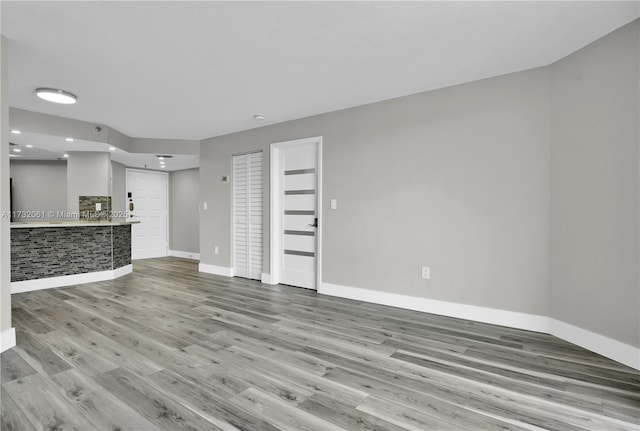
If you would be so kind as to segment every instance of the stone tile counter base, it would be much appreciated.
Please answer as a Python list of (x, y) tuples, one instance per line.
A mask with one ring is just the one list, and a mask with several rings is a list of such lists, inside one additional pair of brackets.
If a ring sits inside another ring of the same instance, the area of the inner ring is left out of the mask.
[[(131, 224), (104, 223), (105, 225), (80, 226), (76, 225), (14, 228), (11, 232), (11, 271), (12, 293), (100, 280), (112, 279), (131, 271)], [(89, 277), (80, 277), (84, 274)]]

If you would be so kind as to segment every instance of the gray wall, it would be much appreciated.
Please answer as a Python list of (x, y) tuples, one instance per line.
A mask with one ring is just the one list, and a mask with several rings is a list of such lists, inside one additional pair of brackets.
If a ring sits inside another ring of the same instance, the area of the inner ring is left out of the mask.
[[(10, 167), (10, 174), (13, 181), (13, 207), (17, 216), (23, 215), (19, 211), (44, 211), (45, 217), (28, 220), (37, 221), (57, 219), (62, 217), (57, 217), (58, 213), (65, 213), (67, 209), (66, 195), (67, 191), (67, 161), (11, 160)], [(26, 221), (24, 217), (16, 217), (16, 221)]]
[[(10, 169), (9, 160), (9, 117), (8, 94), (8, 40), (0, 34), (0, 189), (4, 192), (0, 193), (0, 212), (6, 215), (10, 209), (9, 196), (6, 192), (9, 188)], [(0, 216), (0, 335), (6, 335), (11, 327), (10, 263), (10, 217)], [(7, 339), (0, 345), (0, 350), (6, 347)]]
[(67, 164), (67, 210), (71, 212), (78, 212), (78, 200), (79, 196), (106, 196), (110, 195), (111, 190), (111, 162), (109, 153), (97, 152), (69, 152)]
[(126, 167), (119, 163), (111, 161), (112, 171), (111, 187), (112, 205), (112, 209), (115, 216), (126, 211)]
[[(209, 209), (201, 212), (201, 262), (208, 264), (231, 267), (231, 188), (219, 178), (231, 173), (231, 154), (264, 149), (267, 163), (271, 143), (323, 135), (324, 237), (323, 282), (536, 314), (548, 314), (548, 278), (550, 181), (549, 68), (541, 68), (224, 136), (202, 141), (200, 162), (201, 200), (208, 202)], [(265, 219), (264, 268), (269, 269), (268, 215)], [(420, 266), (431, 266), (432, 278), (429, 282), (420, 278)], [(265, 163), (265, 196), (269, 195), (269, 164)], [(339, 209), (328, 210), (328, 200), (336, 197)], [(220, 246), (220, 255), (213, 254), (214, 246)], [(263, 214), (269, 215), (267, 198)]]
[(640, 232), (639, 117), (640, 75), (639, 71), (640, 27), (636, 21), (554, 64), (552, 70), (552, 154), (551, 273), (551, 317), (635, 346), (640, 348), (640, 263), (639, 244)]
[(170, 194), (169, 198), (170, 210), (170, 249), (176, 251), (181, 251), (193, 253), (200, 253), (199, 240), (199, 211), (198, 209), (200, 194), (199, 169), (187, 169), (189, 170), (175, 171), (170, 173)]

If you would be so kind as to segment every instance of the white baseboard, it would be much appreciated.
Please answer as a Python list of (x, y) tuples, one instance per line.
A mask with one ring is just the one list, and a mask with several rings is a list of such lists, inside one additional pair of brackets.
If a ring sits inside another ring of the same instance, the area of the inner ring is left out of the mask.
[(594, 352), (607, 357), (630, 367), (640, 370), (640, 349), (613, 339), (549, 317), (551, 329), (550, 333), (555, 336)]
[(198, 253), (190, 252), (175, 250), (169, 250), (168, 255), (170, 256), (188, 259), (196, 260), (200, 260), (200, 254)]
[(636, 369), (640, 370), (640, 349), (607, 337), (566, 323), (546, 316), (515, 312), (436, 300), (392, 293), (326, 283), (321, 283), (318, 293), (323, 294), (412, 310), (471, 320), (475, 321), (550, 334), (584, 348)]
[(261, 275), (261, 282), (264, 284), (274, 285), (279, 283), (274, 282), (271, 277), (271, 274), (263, 273)]
[(199, 263), (199, 272), (202, 272), (212, 274), (229, 277), (233, 277), (233, 268), (207, 264)]
[(130, 264), (119, 268), (114, 269), (113, 272), (113, 278), (111, 279), (115, 279), (133, 272), (133, 266), (134, 265)]
[(540, 332), (549, 333), (549, 322), (546, 316), (515, 312), (476, 306), (443, 301), (385, 292), (338, 285), (322, 282), (318, 293), (402, 308), (407, 309), (460, 318), (498, 325)]
[(0, 333), (0, 352), (3, 352), (15, 346), (16, 344), (16, 339), (15, 328), (10, 328), (6, 330), (1, 332)]
[(133, 266), (131, 264), (112, 270), (102, 271), (82, 274), (78, 274), (21, 281), (11, 282), (11, 293), (21, 293), (51, 288), (68, 286), (87, 283), (110, 280), (116, 279), (133, 271)]

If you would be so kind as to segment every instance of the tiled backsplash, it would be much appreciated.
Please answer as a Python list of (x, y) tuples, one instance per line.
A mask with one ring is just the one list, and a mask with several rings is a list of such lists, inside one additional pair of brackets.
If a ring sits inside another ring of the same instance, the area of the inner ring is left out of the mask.
[[(111, 221), (111, 196), (79, 196), (79, 219), (82, 221)], [(96, 210), (96, 204), (100, 204), (100, 210)]]

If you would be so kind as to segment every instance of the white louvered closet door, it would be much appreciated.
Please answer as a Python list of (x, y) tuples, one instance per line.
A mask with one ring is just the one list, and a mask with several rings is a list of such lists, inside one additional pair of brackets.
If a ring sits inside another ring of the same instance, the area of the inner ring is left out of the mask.
[(234, 275), (236, 276), (260, 280), (262, 271), (263, 232), (262, 227), (262, 152), (233, 156), (233, 198), (234, 224), (233, 228), (234, 242)]

